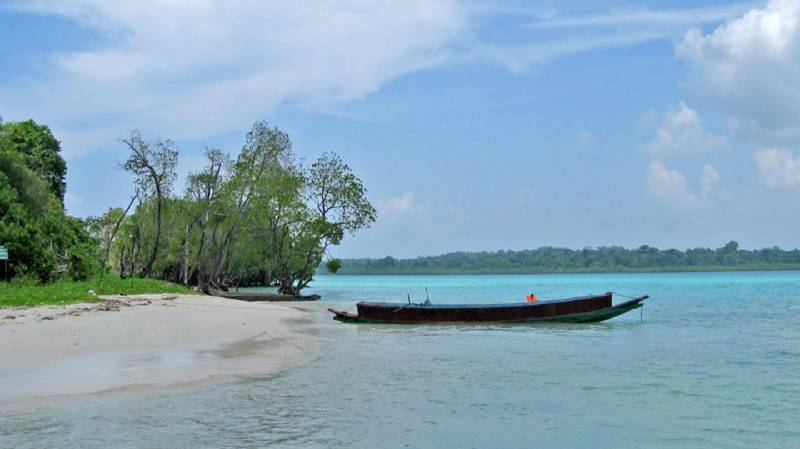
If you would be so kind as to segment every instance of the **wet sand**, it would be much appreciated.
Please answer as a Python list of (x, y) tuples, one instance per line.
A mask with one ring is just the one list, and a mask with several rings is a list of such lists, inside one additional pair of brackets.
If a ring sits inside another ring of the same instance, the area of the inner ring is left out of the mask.
[(63, 307), (41, 307), (21, 309), (0, 309), (0, 401), (17, 400), (42, 396), (81, 394), (140, 386), (167, 385), (217, 379), (241, 375), (267, 374), (298, 364), (315, 356), (317, 352), (310, 309), (275, 303), (251, 303), (206, 296), (143, 295), (127, 297), (104, 297), (108, 302), (96, 304), (82, 304)]

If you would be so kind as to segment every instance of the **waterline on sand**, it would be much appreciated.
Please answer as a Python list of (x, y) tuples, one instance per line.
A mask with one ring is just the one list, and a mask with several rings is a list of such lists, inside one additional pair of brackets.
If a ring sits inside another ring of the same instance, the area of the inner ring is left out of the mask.
[(33, 397), (92, 393), (144, 385), (160, 386), (218, 379), (233, 376), (271, 373), (313, 358), (318, 352), (309, 310), (277, 304), (256, 304), (206, 296), (149, 296), (116, 298), (116, 311), (109, 312), (97, 305), (78, 305), (67, 308), (49, 307), (22, 309), (4, 309), (0, 327), (0, 360), (0, 401), (17, 400)]

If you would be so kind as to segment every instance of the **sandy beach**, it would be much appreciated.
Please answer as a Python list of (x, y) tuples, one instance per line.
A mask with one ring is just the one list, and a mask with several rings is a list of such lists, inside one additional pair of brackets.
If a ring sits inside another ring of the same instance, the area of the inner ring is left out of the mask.
[(45, 396), (92, 393), (115, 389), (205, 381), (240, 375), (268, 374), (308, 360), (317, 353), (311, 310), (291, 305), (268, 303), (251, 303), (207, 296), (144, 295), (106, 298), (110, 301), (94, 304), (80, 304), (64, 307), (43, 307), (0, 310), (0, 402)]

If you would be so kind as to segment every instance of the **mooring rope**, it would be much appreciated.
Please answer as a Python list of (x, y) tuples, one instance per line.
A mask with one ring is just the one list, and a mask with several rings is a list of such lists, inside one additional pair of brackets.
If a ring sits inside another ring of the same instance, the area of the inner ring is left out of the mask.
[[(639, 297), (633, 296), (631, 296), (612, 291), (611, 294), (631, 299), (635, 299)], [(644, 303), (640, 301), (640, 308), (639, 306), (640, 312), (640, 321), (643, 321), (643, 313)]]
[(638, 297), (634, 296), (631, 296), (619, 293), (619, 292), (612, 291), (611, 293), (615, 295), (616, 295), (627, 298), (631, 299), (635, 299)]

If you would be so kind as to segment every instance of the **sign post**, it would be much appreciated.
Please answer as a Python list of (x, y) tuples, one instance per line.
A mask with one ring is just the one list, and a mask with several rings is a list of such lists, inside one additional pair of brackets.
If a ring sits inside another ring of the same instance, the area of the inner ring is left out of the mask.
[(8, 282), (8, 272), (7, 274), (8, 266), (8, 249), (4, 246), (0, 246), (0, 260), (4, 261), (4, 275), (3, 279)]

